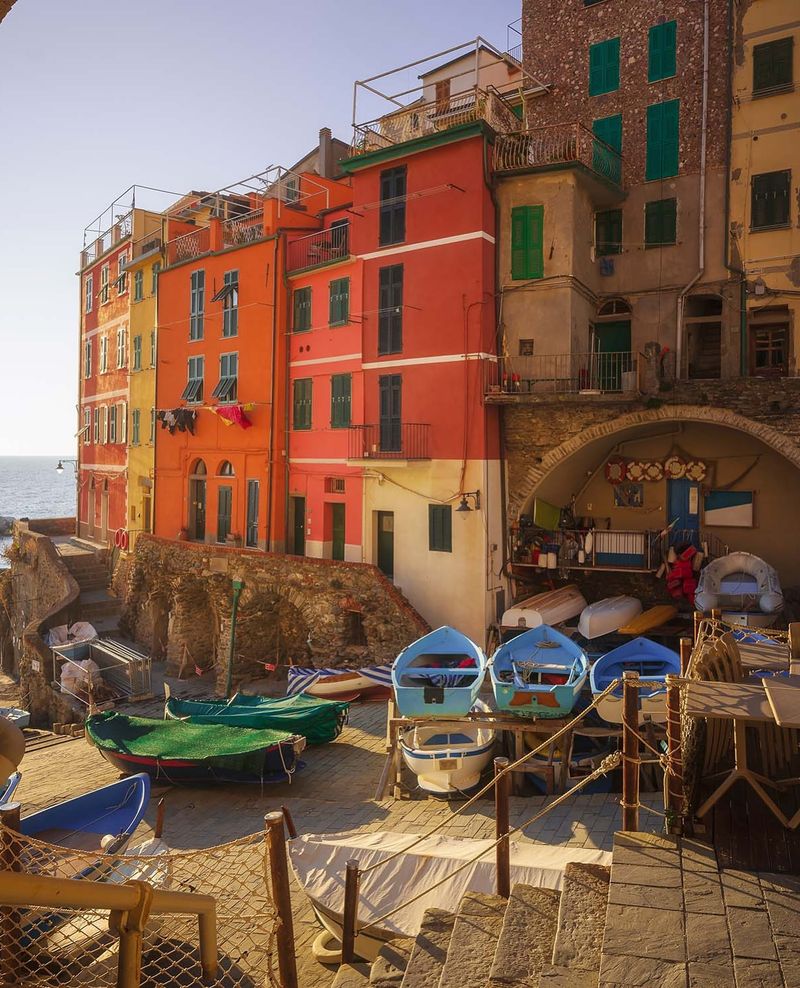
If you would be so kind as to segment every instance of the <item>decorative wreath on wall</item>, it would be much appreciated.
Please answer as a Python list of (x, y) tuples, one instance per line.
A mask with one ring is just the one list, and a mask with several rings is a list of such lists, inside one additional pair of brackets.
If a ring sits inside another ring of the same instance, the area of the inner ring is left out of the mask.
[(663, 464), (657, 461), (650, 461), (645, 464), (644, 474), (645, 476), (645, 480), (653, 482), (661, 481), (664, 477), (664, 469)]
[(675, 480), (681, 479), (685, 476), (686, 468), (686, 463), (680, 456), (674, 455), (667, 458), (664, 464), (664, 468), (667, 478)]
[(628, 460), (621, 456), (613, 456), (608, 459), (605, 466), (605, 475), (608, 482), (615, 486), (627, 480), (636, 483), (644, 481), (655, 482), (663, 480), (665, 476), (669, 479), (677, 480), (684, 478), (699, 483), (705, 480), (708, 474), (708, 465), (703, 461), (696, 459), (686, 460), (678, 455), (671, 455), (663, 463), (658, 461)]
[(627, 477), (629, 481), (639, 482), (645, 479), (645, 469), (646, 465), (643, 461), (633, 460), (627, 464)]
[(608, 459), (605, 468), (605, 474), (607, 481), (613, 484), (618, 484), (627, 479), (627, 461), (622, 457), (616, 456)]
[(685, 475), (690, 481), (701, 482), (706, 479), (707, 473), (707, 466), (703, 461), (695, 460), (691, 460), (686, 463)]

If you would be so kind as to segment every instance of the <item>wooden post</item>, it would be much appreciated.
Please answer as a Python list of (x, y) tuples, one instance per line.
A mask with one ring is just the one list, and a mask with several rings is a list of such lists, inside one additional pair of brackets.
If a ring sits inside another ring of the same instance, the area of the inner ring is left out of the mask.
[(400, 726), (396, 725), (394, 740), (394, 750), (392, 754), (393, 787), (392, 792), (394, 799), (400, 799), (402, 791), (402, 755), (401, 746), (399, 742)]
[(622, 830), (636, 832), (639, 828), (639, 767), (640, 740), (638, 728), (639, 709), (638, 687), (639, 673), (626, 670), (623, 674), (623, 745)]
[(288, 833), (290, 839), (295, 839), (298, 835), (298, 833), (290, 810), (287, 806), (282, 804), (281, 807), (281, 811), (283, 815)]
[(276, 936), (280, 982), (282, 988), (298, 988), (298, 982), (286, 845), (284, 830), (284, 816), (282, 812), (271, 812), (265, 816), (265, 821), (269, 859), (272, 894), (277, 913), (277, 927)]
[[(525, 755), (525, 747), (524, 734), (520, 728), (513, 731), (514, 749), (514, 761), (517, 761)], [(524, 795), (525, 789), (525, 782), (526, 776), (522, 773), (515, 773), (514, 784), (514, 791), (515, 795)]]
[(503, 838), (496, 846), (496, 894), (507, 899), (510, 895), (510, 847), (508, 835), (509, 831), (509, 798), (511, 786), (511, 773), (499, 775), (510, 763), (508, 758), (496, 757), (494, 761), (495, 783), (495, 817), (496, 826), (495, 831), (496, 839)]
[(668, 759), (667, 812), (672, 815), (676, 830), (680, 831), (683, 803), (680, 705), (680, 686), (674, 676), (666, 675), (667, 695), (667, 737)]
[(693, 647), (692, 640), (689, 638), (680, 638), (680, 669), (682, 677), (687, 675), (687, 674)]
[(396, 717), (396, 706), (394, 696), (389, 698), (387, 706), (387, 718), (386, 741), (386, 748), (387, 752), (392, 750), (393, 742), (392, 720)]
[(342, 964), (352, 964), (355, 958), (355, 944), (359, 889), (359, 872), (357, 860), (352, 859), (347, 861), (346, 866), (343, 916), (342, 949)]
[[(20, 954), (21, 915), (18, 909), (3, 907), (0, 911), (0, 984), (9, 986), (25, 983), (17, 979), (17, 975), (22, 975), (22, 966)], [(5, 829), (2, 835), (2, 845), (0, 849), (0, 863), (2, 870), (18, 872), (22, 870), (19, 861), (19, 849), (14, 833), (19, 831), (21, 803), (11, 802), (0, 809), (0, 822)]]
[(800, 622), (793, 622), (789, 624), (788, 633), (788, 639), (790, 658), (790, 674), (795, 675), (800, 674)]
[(700, 625), (704, 617), (704, 612), (695, 610), (693, 614), (693, 638), (696, 642), (699, 632)]
[(154, 833), (154, 837), (158, 839), (162, 838), (164, 824), (165, 812), (165, 797), (161, 797), (158, 802), (157, 807), (157, 813)]

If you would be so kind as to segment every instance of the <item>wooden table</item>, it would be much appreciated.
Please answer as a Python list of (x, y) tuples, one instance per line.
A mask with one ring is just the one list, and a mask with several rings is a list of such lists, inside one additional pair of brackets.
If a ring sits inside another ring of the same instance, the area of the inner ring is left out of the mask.
[(775, 720), (778, 725), (785, 728), (800, 728), (800, 676), (791, 675), (787, 677), (768, 677), (762, 678), (761, 682), (765, 689), (770, 707)]

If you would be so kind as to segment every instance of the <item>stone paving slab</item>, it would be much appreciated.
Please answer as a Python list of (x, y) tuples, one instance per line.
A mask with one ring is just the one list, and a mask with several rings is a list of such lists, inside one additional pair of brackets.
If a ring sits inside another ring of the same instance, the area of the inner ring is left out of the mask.
[(734, 958), (734, 965), (736, 984), (736, 988), (784, 988), (785, 984), (780, 966), (777, 961), (773, 961), (745, 958)]
[(599, 982), (600, 988), (687, 988), (688, 982), (687, 968), (686, 964), (627, 955), (604, 955), (601, 962)]
[(653, 959), (674, 963), (687, 962), (684, 913), (651, 907), (638, 907), (634, 920), (628, 907), (609, 904), (608, 908), (603, 949), (603, 956), (617, 954), (638, 956), (649, 961)]
[(777, 954), (767, 911), (734, 906), (727, 909), (727, 919), (729, 927), (734, 957), (741, 958), (778, 961)]

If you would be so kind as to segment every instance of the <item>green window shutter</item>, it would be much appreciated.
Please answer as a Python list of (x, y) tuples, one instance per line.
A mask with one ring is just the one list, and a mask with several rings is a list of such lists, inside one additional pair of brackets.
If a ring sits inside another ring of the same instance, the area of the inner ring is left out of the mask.
[(429, 551), (452, 552), (452, 509), (450, 505), (429, 505)]
[(296, 289), (293, 294), (293, 332), (304, 332), (311, 329), (311, 287), (303, 287), (305, 288)]
[(676, 74), (676, 59), (677, 23), (675, 20), (650, 27), (649, 34), (648, 81), (653, 82), (671, 77)]
[(595, 253), (597, 257), (621, 253), (622, 235), (622, 209), (597, 212), (595, 219)]
[(329, 288), (330, 293), (329, 300), (329, 325), (334, 326), (346, 324), (349, 320), (349, 288), (350, 278), (345, 278), (332, 281)]
[(790, 201), (791, 171), (781, 171), (754, 175), (751, 182), (751, 229), (760, 229), (787, 225), (791, 219)]
[(680, 99), (653, 104), (647, 107), (647, 132), (645, 178), (650, 181), (674, 176), (678, 174), (679, 160), (679, 115)]
[(513, 207), (511, 220), (512, 232), (511, 258), (512, 262), (512, 280), (524, 280), (543, 277), (543, 219), (544, 207), (540, 205)]
[(753, 94), (767, 93), (791, 86), (793, 81), (793, 37), (789, 37), (755, 46), (753, 50)]
[(676, 232), (677, 202), (675, 198), (646, 202), (645, 209), (645, 243), (647, 247), (654, 246), (671, 245), (676, 243)]
[(593, 121), (592, 128), (593, 133), (603, 144), (595, 142), (593, 148), (593, 160), (592, 167), (596, 172), (614, 182), (619, 183), (621, 178), (622, 122), (622, 114), (617, 114), (603, 118), (599, 118)]
[(620, 76), (619, 62), (620, 58), (620, 37), (589, 45), (589, 95), (598, 95), (614, 91), (619, 88)]
[(343, 375), (332, 375), (331, 380), (331, 428), (345, 428), (350, 426), (351, 402), (351, 375), (345, 374)]
[(310, 430), (312, 423), (312, 379), (298, 379), (293, 384), (293, 429), (298, 430)]

